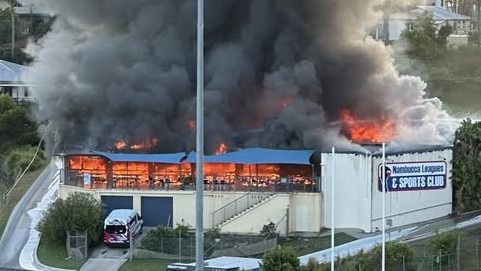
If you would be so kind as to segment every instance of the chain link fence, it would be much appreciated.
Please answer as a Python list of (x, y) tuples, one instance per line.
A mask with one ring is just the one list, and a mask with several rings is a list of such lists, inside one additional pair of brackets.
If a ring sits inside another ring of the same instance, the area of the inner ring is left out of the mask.
[[(260, 235), (247, 235), (221, 234), (220, 236), (210, 237), (206, 236), (204, 239), (204, 255), (209, 258), (213, 258), (222, 256), (245, 257), (254, 257), (258, 256), (262, 257), (263, 254), (271, 250), (277, 246), (277, 237), (271, 238), (266, 238)], [(158, 258), (179, 260), (179, 262), (190, 259), (195, 259), (195, 235), (186, 237), (174, 238), (158, 237), (160, 238), (143, 238), (141, 242), (140, 247), (135, 256), (142, 257), (140, 254)], [(148, 254), (145, 250), (151, 251)]]
[(410, 244), (416, 252), (413, 262), (400, 267), (395, 270), (437, 271), (461, 271), (480, 270), (481, 256), (480, 250), (481, 246), (481, 241), (479, 237), (474, 237), (468, 234), (461, 234), (458, 239), (456, 246), (456, 251), (452, 253), (442, 253), (442, 250), (435, 254), (429, 247), (427, 241), (422, 243)]
[(68, 255), (68, 259), (73, 260), (77, 260), (84, 259), (88, 257), (88, 249), (87, 236), (87, 232), (81, 231), (74, 231), (70, 232), (67, 232), (67, 239), (66, 244)]

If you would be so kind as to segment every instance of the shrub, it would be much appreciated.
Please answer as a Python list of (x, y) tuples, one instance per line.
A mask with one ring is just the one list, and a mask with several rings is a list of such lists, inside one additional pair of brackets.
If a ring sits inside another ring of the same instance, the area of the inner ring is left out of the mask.
[(101, 202), (88, 193), (82, 193), (76, 192), (71, 194), (64, 200), (60, 198), (50, 205), (47, 211), (36, 228), (42, 233), (42, 238), (45, 238), (47, 241), (59, 244), (65, 244), (68, 231), (86, 231), (88, 238), (88, 245), (94, 246), (100, 243), (103, 228), (104, 210)]
[(260, 265), (260, 270), (265, 271), (296, 271), (301, 270), (300, 264), (299, 260), (292, 249), (293, 248), (287, 247), (282, 247), (280, 246), (275, 249), (269, 252), (264, 256)]

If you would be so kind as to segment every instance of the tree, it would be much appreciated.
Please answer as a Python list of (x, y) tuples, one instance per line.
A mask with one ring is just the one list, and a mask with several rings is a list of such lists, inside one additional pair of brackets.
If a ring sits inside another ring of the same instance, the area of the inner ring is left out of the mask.
[(273, 237), (277, 236), (277, 225), (271, 221), (267, 224), (263, 225), (263, 226), (260, 232), (262, 236), (266, 237)]
[(64, 200), (60, 198), (50, 205), (47, 211), (36, 228), (42, 233), (42, 238), (49, 242), (60, 244), (65, 244), (68, 231), (86, 231), (87, 233), (89, 246), (94, 246), (100, 243), (103, 229), (104, 210), (101, 202), (88, 193), (75, 192), (71, 194)]
[(37, 154), (37, 148), (32, 146), (23, 146), (9, 152), (7, 156), (3, 160), (1, 171), (4, 175), (12, 176), (18, 174), (18, 172), (26, 169), (29, 164), (30, 164), (29, 170), (35, 170), (39, 168), (45, 164), (45, 160), (43, 156), (43, 153), (40, 149)]
[(437, 31), (434, 25), (432, 14), (426, 13), (419, 16), (416, 21), (412, 30), (407, 29), (401, 33), (401, 38), (407, 41), (409, 45), (408, 54), (421, 59), (432, 59), (443, 53), (446, 48), (447, 38), (453, 31), (452, 27), (448, 25), (443, 26)]
[(454, 213), (460, 213), (481, 208), (481, 188), (480, 184), (481, 176), (481, 122), (473, 122), (468, 118), (462, 122), (461, 126), (456, 130), (454, 144), (453, 143), (452, 177), (454, 205)]
[(287, 247), (282, 247), (280, 246), (275, 249), (270, 251), (264, 256), (260, 265), (260, 270), (265, 271), (294, 271), (301, 270), (300, 264), (299, 260), (292, 249), (293, 248)]
[(4, 95), (0, 95), (0, 152), (4, 154), (14, 148), (25, 145), (37, 146), (39, 139), (37, 132), (38, 124), (29, 118), (30, 105), (26, 103), (15, 105), (11, 97)]
[(457, 231), (447, 231), (449, 232), (439, 233), (437, 231), (435, 236), (429, 240), (429, 249), (432, 254), (436, 254), (440, 253), (444, 255), (445, 254), (449, 254), (456, 253), (457, 247), (457, 241), (460, 233)]

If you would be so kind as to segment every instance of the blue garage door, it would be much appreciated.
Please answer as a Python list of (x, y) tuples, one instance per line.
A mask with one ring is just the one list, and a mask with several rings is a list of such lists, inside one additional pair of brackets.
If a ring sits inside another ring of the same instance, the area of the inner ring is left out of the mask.
[(141, 197), (141, 213), (143, 218), (144, 226), (148, 226), (155, 227), (159, 225), (173, 227), (173, 197)]
[(101, 200), (105, 205), (105, 217), (109, 214), (111, 210), (116, 209), (133, 209), (133, 197), (131, 196), (101, 196)]

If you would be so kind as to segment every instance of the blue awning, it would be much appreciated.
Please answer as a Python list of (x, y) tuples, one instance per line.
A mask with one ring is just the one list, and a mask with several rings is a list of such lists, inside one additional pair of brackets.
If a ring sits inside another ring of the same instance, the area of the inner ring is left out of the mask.
[[(291, 164), (310, 165), (309, 158), (315, 150), (279, 150), (259, 148), (251, 148), (238, 151), (221, 154), (204, 156), (204, 163), (224, 163), (247, 164)], [(196, 152), (190, 152), (185, 162), (194, 163), (196, 162)]]
[(146, 162), (161, 163), (176, 164), (180, 164), (181, 162), (187, 155), (183, 152), (178, 153), (158, 154), (135, 154), (115, 153), (103, 152), (93, 151), (95, 154), (103, 156), (114, 162)]

